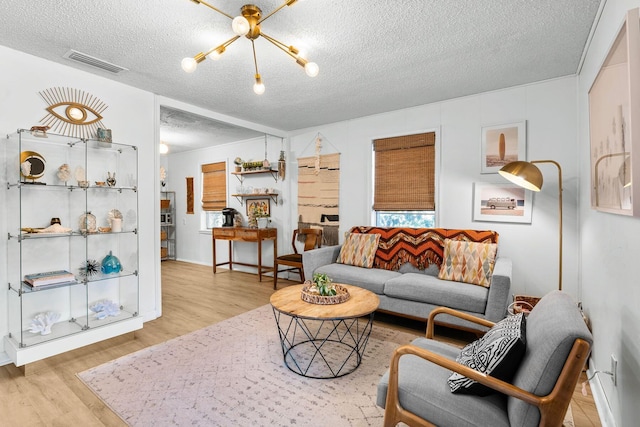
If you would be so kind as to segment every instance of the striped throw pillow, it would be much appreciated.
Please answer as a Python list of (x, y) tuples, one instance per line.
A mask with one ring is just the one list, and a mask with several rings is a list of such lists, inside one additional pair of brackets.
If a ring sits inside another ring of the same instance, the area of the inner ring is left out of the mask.
[(375, 255), (380, 237), (380, 234), (364, 234), (348, 233), (339, 255), (337, 262), (350, 265), (367, 268), (372, 268), (373, 266)]

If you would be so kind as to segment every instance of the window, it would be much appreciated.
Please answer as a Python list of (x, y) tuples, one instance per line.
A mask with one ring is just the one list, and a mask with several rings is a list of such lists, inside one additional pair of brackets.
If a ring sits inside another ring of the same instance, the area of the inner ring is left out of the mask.
[(226, 207), (226, 179), (227, 175), (226, 168), (226, 162), (217, 162), (219, 163), (204, 164), (201, 166), (202, 178), (202, 203), (201, 230), (208, 230), (214, 227), (218, 227), (222, 225), (222, 217), (221, 210)]
[(374, 152), (374, 202), (375, 220), (377, 226), (435, 227), (435, 132), (426, 133), (374, 140), (373, 146)]
[(203, 184), (202, 189), (202, 211), (220, 211), (226, 207), (226, 178), (227, 174), (226, 169), (226, 162), (219, 162), (217, 163), (203, 164), (201, 167)]
[(200, 227), (203, 229), (211, 229), (217, 227), (221, 227), (223, 223), (223, 217), (221, 211), (207, 211), (203, 212), (204, 220), (204, 227)]

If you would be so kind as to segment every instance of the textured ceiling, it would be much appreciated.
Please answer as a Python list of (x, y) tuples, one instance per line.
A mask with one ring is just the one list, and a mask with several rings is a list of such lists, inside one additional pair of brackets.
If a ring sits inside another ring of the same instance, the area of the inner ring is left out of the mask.
[[(41, 57), (75, 67), (161, 95), (241, 119), (284, 130), (299, 129), (576, 73), (600, 0), (367, 0), (302, 0), (282, 10), (262, 24), (262, 31), (281, 41), (306, 49), (309, 59), (320, 65), (320, 75), (310, 79), (291, 58), (262, 38), (255, 41), (258, 65), (267, 90), (259, 97), (252, 92), (254, 68), (250, 41), (243, 37), (230, 46), (219, 61), (205, 60), (192, 75), (184, 73), (180, 66), (181, 58), (208, 50), (233, 36), (229, 19), (204, 6), (185, 0), (127, 1), (50, 0), (46, 1), (0, 0), (0, 44)], [(131, 70), (116, 75), (67, 60), (62, 57), (71, 48)], [(208, 0), (212, 4), (235, 17), (245, 1)], [(265, 15), (281, 4), (281, 0), (254, 0)]]

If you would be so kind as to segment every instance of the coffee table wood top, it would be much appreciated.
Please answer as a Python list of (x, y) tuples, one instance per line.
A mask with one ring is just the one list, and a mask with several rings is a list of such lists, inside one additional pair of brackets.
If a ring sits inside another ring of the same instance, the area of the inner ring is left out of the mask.
[(350, 285), (343, 285), (348, 291), (351, 297), (346, 301), (340, 304), (326, 305), (314, 304), (306, 302), (301, 299), (301, 290), (306, 285), (295, 285), (286, 287), (272, 294), (270, 301), (271, 305), (277, 310), (288, 315), (302, 318), (322, 320), (355, 318), (368, 315), (376, 310), (379, 305), (379, 297), (374, 293), (365, 289)]

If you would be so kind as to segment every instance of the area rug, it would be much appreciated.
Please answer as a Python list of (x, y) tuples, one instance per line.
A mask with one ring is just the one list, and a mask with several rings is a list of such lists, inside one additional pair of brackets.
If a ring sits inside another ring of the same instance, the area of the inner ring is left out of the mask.
[(266, 305), (257, 309), (160, 344), (136, 352), (78, 374), (79, 378), (104, 402), (130, 426), (268, 426), (381, 426), (383, 419), (383, 410), (375, 405), (377, 383), (388, 367), (391, 354), (395, 348), (414, 339), (415, 335), (375, 325), (360, 366), (351, 374), (335, 379), (308, 379), (290, 371), (285, 365), (271, 306)]

